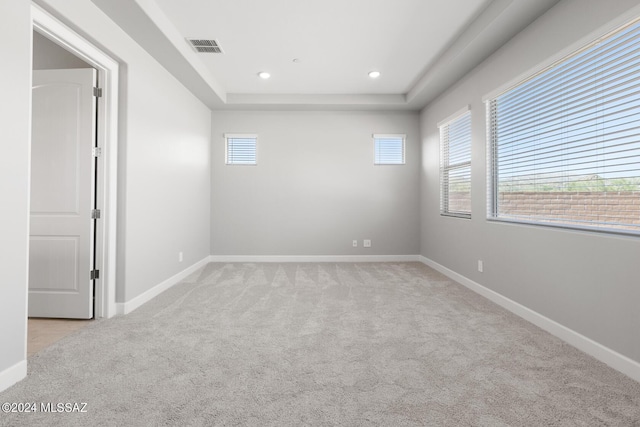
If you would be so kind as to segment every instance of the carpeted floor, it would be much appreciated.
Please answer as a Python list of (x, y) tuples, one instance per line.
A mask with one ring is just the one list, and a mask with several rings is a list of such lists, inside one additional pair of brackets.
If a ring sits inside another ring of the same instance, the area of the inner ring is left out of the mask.
[(164, 425), (241, 426), (426, 426), (640, 426), (640, 384), (615, 371), (419, 263), (311, 264), (210, 264), (129, 315), (95, 322), (30, 358), (28, 378), (0, 394), (0, 402), (32, 402), (49, 403), (86, 403), (86, 413), (44, 413), (0, 414), (1, 426), (160, 426)]

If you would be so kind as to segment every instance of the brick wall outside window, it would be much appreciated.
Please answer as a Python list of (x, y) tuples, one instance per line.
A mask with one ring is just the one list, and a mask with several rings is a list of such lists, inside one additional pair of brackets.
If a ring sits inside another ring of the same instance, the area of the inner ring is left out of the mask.
[[(588, 225), (584, 221), (607, 221), (633, 225), (637, 227), (629, 227), (621, 226), (616, 228), (637, 230), (640, 225), (640, 192), (501, 192), (499, 198), (500, 216), (507, 218), (512, 217), (526, 217), (531, 220), (538, 220), (550, 216), (560, 219), (565, 223), (577, 225)], [(450, 193), (450, 204), (466, 203), (462, 195), (467, 193)]]

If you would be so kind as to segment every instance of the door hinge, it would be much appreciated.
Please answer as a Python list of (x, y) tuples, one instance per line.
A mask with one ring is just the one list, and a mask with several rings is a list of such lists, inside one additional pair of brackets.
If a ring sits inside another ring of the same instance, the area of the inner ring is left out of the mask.
[(101, 215), (101, 213), (100, 209), (93, 209), (91, 212), (91, 219), (100, 219)]
[(93, 90), (93, 95), (96, 97), (102, 97), (102, 88), (94, 87)]
[(99, 270), (95, 270), (95, 269), (91, 271), (90, 276), (90, 280), (94, 280), (99, 279)]
[(101, 157), (102, 152), (101, 147), (93, 147), (92, 150), (92, 155), (95, 157)]

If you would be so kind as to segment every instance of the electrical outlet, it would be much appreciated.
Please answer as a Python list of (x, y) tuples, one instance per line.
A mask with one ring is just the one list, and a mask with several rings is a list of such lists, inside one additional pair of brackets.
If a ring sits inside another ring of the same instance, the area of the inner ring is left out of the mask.
[(369, 248), (370, 246), (371, 248), (371, 240), (367, 239), (363, 240), (363, 247)]
[(355, 249), (355, 247), (358, 247), (358, 240), (354, 240), (352, 241), (352, 245)]
[(179, 262), (183, 262), (183, 252), (179, 252), (178, 255), (178, 260)]
[(478, 271), (482, 273), (483, 271), (483, 262), (482, 260), (478, 260)]

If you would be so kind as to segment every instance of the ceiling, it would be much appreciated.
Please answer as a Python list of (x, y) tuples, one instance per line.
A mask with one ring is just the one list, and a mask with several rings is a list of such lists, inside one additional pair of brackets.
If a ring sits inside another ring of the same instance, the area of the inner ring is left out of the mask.
[[(91, 0), (99, 7), (189, 89), (212, 109), (357, 109), (416, 110), (420, 109), (555, 4), (557, 0)], [(186, 38), (216, 39), (224, 53), (196, 53)], [(265, 80), (257, 76), (260, 71), (268, 71), (272, 76)], [(367, 74), (375, 70), (382, 74), (373, 80)]]

